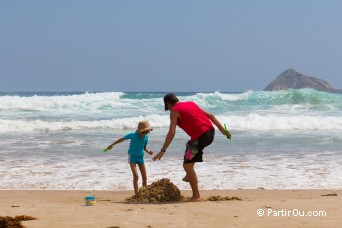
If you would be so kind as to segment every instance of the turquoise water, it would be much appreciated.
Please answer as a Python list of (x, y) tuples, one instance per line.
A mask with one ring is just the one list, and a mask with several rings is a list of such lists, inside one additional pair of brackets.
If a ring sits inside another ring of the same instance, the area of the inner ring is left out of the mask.
[[(161, 92), (139, 93), (115, 92), (76, 92), (62, 93), (46, 92), (44, 93), (0, 93), (0, 174), (2, 178), (0, 189), (134, 189), (131, 185), (131, 175), (127, 161), (127, 142), (122, 143), (107, 153), (101, 153), (102, 149), (118, 138), (135, 129), (139, 120), (148, 119), (155, 130), (150, 135), (149, 147), (157, 153), (162, 145), (169, 126), (169, 112), (164, 112), (162, 97), (166, 94)], [(308, 89), (271, 92), (259, 91), (248, 91), (240, 93), (224, 93), (220, 92), (206, 93), (176, 93), (181, 101), (193, 100), (206, 110), (213, 113), (222, 123), (226, 123), (233, 135), (232, 140), (228, 140), (217, 131), (214, 143), (205, 150), (204, 162), (196, 165), (201, 189), (246, 188), (342, 188), (342, 182), (342, 94), (326, 93)], [(189, 189), (189, 185), (180, 181), (184, 173), (182, 169), (182, 157), (187, 136), (179, 128), (174, 140), (162, 161), (153, 162), (148, 154), (145, 159), (150, 182), (167, 176), (182, 189)]]

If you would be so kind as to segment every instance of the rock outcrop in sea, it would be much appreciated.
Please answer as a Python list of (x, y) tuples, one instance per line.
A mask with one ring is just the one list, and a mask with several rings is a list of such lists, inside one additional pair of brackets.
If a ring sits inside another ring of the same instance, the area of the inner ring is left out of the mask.
[(279, 90), (296, 89), (309, 88), (314, 89), (320, 91), (335, 93), (342, 93), (342, 90), (336, 89), (335, 89), (327, 82), (321, 79), (313, 77), (306, 76), (302, 74), (297, 72), (293, 69), (288, 69), (281, 74), (273, 81), (268, 85), (265, 87), (264, 91), (275, 91)]

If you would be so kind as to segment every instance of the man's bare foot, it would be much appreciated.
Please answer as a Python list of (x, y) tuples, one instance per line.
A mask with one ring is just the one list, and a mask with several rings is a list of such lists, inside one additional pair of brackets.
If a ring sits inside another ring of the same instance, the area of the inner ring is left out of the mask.
[(187, 176), (185, 176), (182, 180), (185, 182), (189, 182), (189, 180)]
[(185, 202), (201, 202), (202, 200), (203, 199), (199, 198), (192, 197)]

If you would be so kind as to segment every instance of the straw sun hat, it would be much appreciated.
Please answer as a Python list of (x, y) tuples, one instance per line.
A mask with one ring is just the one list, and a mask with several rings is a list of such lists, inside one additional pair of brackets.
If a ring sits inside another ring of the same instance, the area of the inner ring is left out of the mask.
[(138, 125), (138, 127), (136, 131), (136, 132), (140, 133), (141, 132), (151, 131), (153, 130), (150, 126), (149, 122), (145, 120), (146, 121), (140, 121)]

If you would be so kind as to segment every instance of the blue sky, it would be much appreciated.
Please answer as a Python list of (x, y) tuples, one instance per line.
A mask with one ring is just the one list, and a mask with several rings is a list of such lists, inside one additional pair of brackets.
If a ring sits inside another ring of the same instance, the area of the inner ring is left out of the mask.
[(137, 1), (125, 0), (60, 0), (56, 1), (48, 0), (0, 0), (0, 91), (168, 91), (219, 91), (224, 92), (231, 91), (262, 90), (265, 86), (286, 69), (291, 68), (305, 75), (321, 78), (329, 82), (333, 87), (342, 89), (342, 0), (225, 0), (171, 0)]

